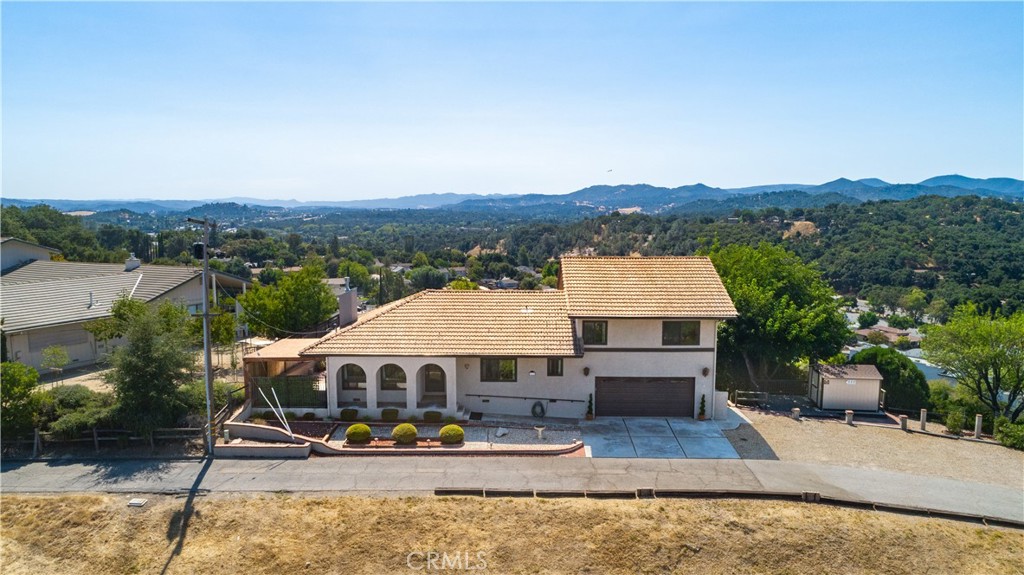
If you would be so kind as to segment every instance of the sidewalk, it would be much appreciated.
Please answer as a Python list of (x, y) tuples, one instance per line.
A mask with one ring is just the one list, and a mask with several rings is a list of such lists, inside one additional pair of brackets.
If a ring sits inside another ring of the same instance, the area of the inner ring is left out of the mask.
[(496, 457), (492, 458), (436, 458), (411, 456), (396, 458), (355, 457), (300, 460), (238, 460), (55, 462), (3, 462), (0, 466), (0, 489), (4, 493), (91, 492), (161, 493), (185, 492), (193, 489), (212, 492), (260, 492), (289, 491), (304, 492), (429, 494), (439, 487), (557, 490), (621, 490), (652, 489), (817, 492), (825, 496), (1024, 521), (1024, 490), (929, 476), (818, 464), (751, 460), (684, 460)]

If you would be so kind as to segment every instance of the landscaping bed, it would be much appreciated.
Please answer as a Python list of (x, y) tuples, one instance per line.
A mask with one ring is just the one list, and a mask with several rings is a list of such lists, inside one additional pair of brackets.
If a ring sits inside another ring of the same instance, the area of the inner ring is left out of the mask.
[[(334, 433), (336, 429), (343, 424), (333, 421), (312, 421), (297, 420), (288, 422), (292, 432), (299, 435), (316, 438), (322, 438)], [(283, 429), (285, 427), (276, 419), (272, 421), (259, 422), (260, 424)], [(251, 419), (248, 423), (254, 423)]]

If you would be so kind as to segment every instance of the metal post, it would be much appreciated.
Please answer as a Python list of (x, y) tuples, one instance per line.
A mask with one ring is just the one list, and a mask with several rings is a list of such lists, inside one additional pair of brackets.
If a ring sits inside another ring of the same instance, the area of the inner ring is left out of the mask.
[(201, 220), (188, 218), (189, 222), (203, 225), (204, 231), (203, 241), (202, 304), (205, 382), (206, 392), (207, 420), (206, 431), (206, 439), (208, 450), (208, 455), (212, 458), (214, 454), (213, 431), (213, 415), (212, 398), (213, 392), (210, 324), (209, 303), (209, 260), (208, 256), (210, 231), (216, 224), (205, 219)]
[(982, 435), (983, 417), (981, 414), (976, 414), (974, 437), (977, 439), (981, 439)]

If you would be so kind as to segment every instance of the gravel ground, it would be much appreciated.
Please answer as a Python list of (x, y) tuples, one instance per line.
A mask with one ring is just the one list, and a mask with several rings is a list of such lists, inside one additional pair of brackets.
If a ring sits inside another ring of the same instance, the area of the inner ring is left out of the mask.
[[(464, 426), (465, 437), (464, 449), (514, 450), (519, 449), (562, 449), (571, 445), (582, 436), (578, 428), (572, 429), (544, 430), (544, 440), (538, 439), (536, 431), (532, 429), (508, 428), (508, 434), (500, 438), (496, 436), (498, 427)], [(422, 425), (416, 425), (419, 437), (438, 437), (441, 425)], [(394, 426), (371, 425), (371, 430), (375, 437), (389, 438)], [(339, 426), (332, 437), (331, 442), (343, 442), (346, 426)]]
[(767, 415), (744, 409), (743, 414), (753, 422), (724, 432), (740, 456), (746, 459), (773, 459), (821, 463), (939, 476), (968, 481), (1024, 488), (1024, 453), (1000, 446), (942, 438), (890, 429), (863, 425), (852, 427), (838, 421), (807, 419), (798, 422), (788, 417)]

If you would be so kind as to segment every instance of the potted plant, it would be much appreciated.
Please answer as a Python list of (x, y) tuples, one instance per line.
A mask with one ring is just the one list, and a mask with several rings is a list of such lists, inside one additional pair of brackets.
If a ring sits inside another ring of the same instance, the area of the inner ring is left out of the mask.
[(702, 421), (706, 419), (706, 398), (705, 394), (702, 394), (700, 402), (699, 407), (698, 419)]
[(594, 416), (593, 405), (593, 394), (589, 394), (586, 414), (585, 416), (586, 420), (593, 420)]

